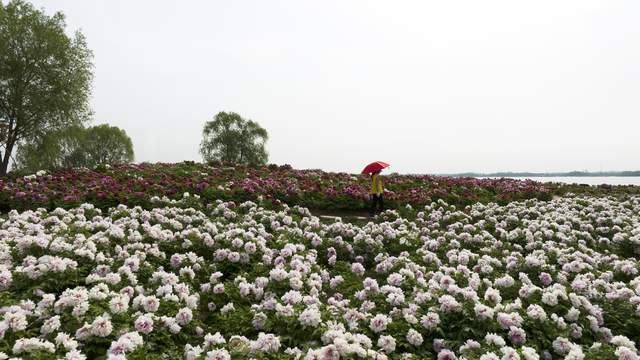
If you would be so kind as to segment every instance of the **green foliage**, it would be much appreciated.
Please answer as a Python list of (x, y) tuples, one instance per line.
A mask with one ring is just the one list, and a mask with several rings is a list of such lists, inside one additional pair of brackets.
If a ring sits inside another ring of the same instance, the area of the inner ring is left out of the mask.
[(17, 144), (34, 141), (47, 133), (75, 125), (79, 125), (88, 120), (91, 114), (88, 103), (92, 78), (92, 52), (87, 48), (85, 37), (78, 31), (71, 38), (65, 34), (64, 14), (58, 12), (50, 17), (23, 0), (14, 0), (5, 5), (0, 2), (0, 172), (0, 176), (6, 175), (10, 159)]
[(268, 154), (265, 149), (265, 143), (268, 139), (268, 132), (256, 122), (242, 118), (239, 114), (231, 112), (230, 113), (220, 112), (215, 116), (213, 120), (206, 123), (203, 130), (203, 137), (200, 147), (200, 152), (206, 162), (221, 162), (225, 164), (244, 164), (253, 166), (266, 164), (268, 160)]
[(93, 168), (99, 165), (106, 164), (116, 164), (129, 163), (134, 160), (134, 153), (132, 141), (125, 131), (117, 127), (104, 124), (91, 127), (86, 130), (85, 146), (87, 161), (86, 167)]
[(123, 129), (104, 124), (87, 128), (76, 126), (50, 132), (40, 137), (36, 141), (20, 145), (17, 152), (16, 167), (19, 171), (30, 172), (35, 172), (43, 169), (48, 170), (79, 167), (94, 168), (101, 165), (129, 163), (133, 161), (134, 155), (132, 142)]
[(84, 155), (82, 149), (84, 141), (84, 129), (78, 126), (74, 126), (61, 130), (53, 131), (41, 136), (33, 142), (26, 143), (19, 145), (16, 156), (15, 169), (31, 173), (44, 169), (50, 170), (64, 168), (70, 168), (78, 166), (83, 163)]

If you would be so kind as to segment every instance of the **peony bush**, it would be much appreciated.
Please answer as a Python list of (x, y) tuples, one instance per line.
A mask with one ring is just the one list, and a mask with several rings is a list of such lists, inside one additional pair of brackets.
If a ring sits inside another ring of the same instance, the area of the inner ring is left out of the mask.
[[(122, 204), (147, 208), (152, 206), (149, 199), (154, 196), (165, 196), (178, 200), (184, 192), (200, 195), (202, 199), (211, 202), (218, 200), (241, 202), (246, 201), (257, 202), (259, 197), (263, 197), (275, 205), (280, 202), (322, 210), (362, 210), (368, 208), (369, 178), (365, 175), (357, 175), (342, 173), (330, 173), (319, 170), (295, 170), (288, 166), (268, 166), (257, 168), (239, 167), (235, 168), (215, 167), (204, 164), (186, 162), (177, 164), (131, 164), (93, 169), (76, 169), (62, 170), (49, 174), (43, 171), (36, 174), (0, 179), (0, 211), (36, 209), (40, 206), (53, 211), (56, 207), (71, 208), (88, 202), (103, 210)], [(441, 199), (453, 204), (468, 205), (478, 202), (496, 202), (504, 204), (510, 201), (534, 198), (546, 200), (551, 198), (549, 187), (538, 182), (509, 179), (485, 179), (408, 175), (385, 175), (385, 202), (388, 207), (399, 208), (407, 204), (422, 206)]]
[(153, 197), (154, 208), (120, 205), (105, 211), (87, 203), (69, 209), (10, 211), (0, 224), (0, 358), (67, 359), (339, 359), (348, 358), (395, 359), (637, 359), (640, 336), (640, 279), (638, 257), (640, 253), (640, 196), (627, 199), (577, 197), (546, 201), (533, 199), (504, 205), (479, 203), (460, 209), (441, 200), (416, 208), (408, 206), (403, 215), (390, 210), (363, 226), (339, 222), (324, 225), (304, 207), (284, 205), (276, 209), (267, 209), (259, 203), (207, 202), (197, 196), (185, 195), (180, 200)]

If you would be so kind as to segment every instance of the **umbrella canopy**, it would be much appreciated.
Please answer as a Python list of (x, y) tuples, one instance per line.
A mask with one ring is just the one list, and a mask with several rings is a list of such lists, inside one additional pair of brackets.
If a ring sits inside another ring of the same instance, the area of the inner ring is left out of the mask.
[(369, 164), (362, 170), (362, 174), (367, 174), (376, 172), (381, 170), (390, 166), (390, 165), (384, 162), (380, 161), (376, 161)]

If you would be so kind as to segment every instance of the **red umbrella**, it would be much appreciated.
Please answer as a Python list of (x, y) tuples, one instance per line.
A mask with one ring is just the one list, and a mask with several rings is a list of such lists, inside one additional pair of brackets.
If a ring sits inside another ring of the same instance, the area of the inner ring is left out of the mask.
[(362, 174), (367, 174), (376, 172), (381, 170), (390, 166), (390, 165), (384, 162), (380, 161), (376, 161), (369, 164), (362, 170)]

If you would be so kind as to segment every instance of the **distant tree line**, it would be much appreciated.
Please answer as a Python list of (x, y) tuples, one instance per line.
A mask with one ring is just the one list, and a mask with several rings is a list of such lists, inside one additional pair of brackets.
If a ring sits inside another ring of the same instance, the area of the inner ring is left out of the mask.
[(581, 171), (573, 171), (569, 172), (553, 172), (545, 173), (523, 172), (506, 172), (480, 173), (470, 172), (450, 174), (441, 174), (443, 175), (461, 177), (605, 177), (609, 176), (616, 177), (636, 177), (640, 176), (640, 171), (601, 171), (597, 172)]

